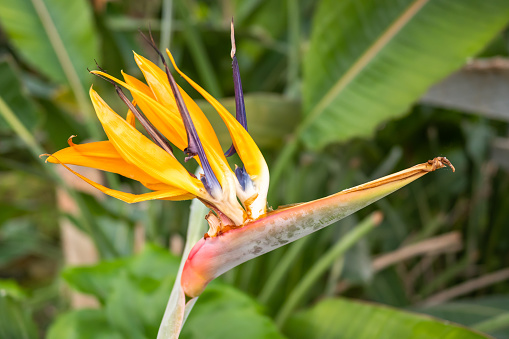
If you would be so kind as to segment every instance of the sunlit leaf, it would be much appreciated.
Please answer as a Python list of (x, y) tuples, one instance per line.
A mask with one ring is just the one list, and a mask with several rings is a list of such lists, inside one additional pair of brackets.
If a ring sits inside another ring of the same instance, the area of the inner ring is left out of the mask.
[(411, 0), (396, 1), (352, 0), (323, 0), (315, 13), (310, 46), (304, 64), (304, 76), (303, 91), (305, 120), (301, 127), (301, 136), (307, 147), (320, 148), (331, 142), (346, 140), (353, 137), (371, 135), (378, 124), (387, 119), (400, 115), (432, 85), (463, 64), (489, 42), (491, 38), (507, 24), (509, 16), (509, 2), (502, 0), (487, 1)]
[(7, 33), (14, 47), (27, 62), (47, 77), (59, 83), (67, 83), (70, 77), (78, 77), (83, 84), (87, 84), (92, 80), (86, 71), (86, 67), (94, 65), (94, 59), (99, 55), (98, 48), (98, 41), (95, 34), (91, 9), (87, 1), (81, 0), (68, 1), (64, 0), (20, 0), (14, 1), (0, 0), (0, 24)]

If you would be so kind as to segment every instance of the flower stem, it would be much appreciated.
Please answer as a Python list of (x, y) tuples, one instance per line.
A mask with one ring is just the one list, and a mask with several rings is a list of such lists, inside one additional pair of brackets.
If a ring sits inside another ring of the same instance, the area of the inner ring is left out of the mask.
[[(203, 216), (210, 210), (202, 203), (198, 199), (194, 199), (191, 203), (185, 246), (176, 280), (174, 285), (159, 328), (157, 339), (174, 339), (178, 338), (181, 329), (197, 298), (193, 298), (190, 302), (185, 303), (184, 293), (180, 284), (181, 278), (182, 270), (190, 252), (194, 245), (202, 238), (208, 227), (208, 224)], [(200, 172), (196, 172), (196, 176), (200, 176)]]

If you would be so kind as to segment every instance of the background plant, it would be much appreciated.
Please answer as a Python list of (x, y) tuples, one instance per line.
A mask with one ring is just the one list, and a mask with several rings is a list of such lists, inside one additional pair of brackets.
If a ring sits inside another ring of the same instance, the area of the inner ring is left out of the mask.
[[(272, 177), (269, 204), (275, 206), (315, 199), (443, 154), (457, 167), (457, 173), (438, 172), (327, 229), (234, 269), (208, 288), (184, 328), (182, 337), (225, 336), (225, 318), (232, 338), (252, 328), (253, 337), (336, 337), (337, 327), (346, 336), (360, 333), (348, 316), (363, 316), (372, 329), (383, 323), (376, 315), (407, 319), (410, 314), (334, 298), (339, 295), (427, 313), (473, 327), (500, 338), (509, 337), (508, 268), (508, 188), (506, 143), (508, 114), (506, 94), (508, 40), (504, 28), (509, 21), (509, 5), (504, 1), (340, 1), (224, 1), (219, 4), (195, 1), (104, 2), (40, 0), (0, 1), (0, 82), (0, 274), (2, 279), (0, 298), (2, 337), (33, 337), (47, 333), (50, 338), (91, 337), (154, 337), (175, 275), (189, 214), (188, 203), (154, 202), (130, 205), (64, 187), (65, 177), (40, 161), (37, 155), (63, 148), (70, 134), (77, 134), (81, 141), (103, 139), (86, 94), (93, 79), (85, 69), (95, 67), (94, 58), (111, 74), (138, 74), (130, 50), (149, 56), (153, 53), (137, 33), (150, 27), (163, 48), (169, 45), (182, 69), (233, 111), (229, 29), (230, 17), (235, 16), (238, 53), (247, 105), (249, 130), (266, 155)], [(348, 251), (339, 254), (317, 273), (313, 270), (357, 224), (367, 221), (374, 210), (382, 210), (385, 220)], [(64, 249), (75, 246), (63, 234), (66, 224), (83, 231), (81, 242), (91, 239), (94, 248), (78, 255), (98, 263), (88, 268), (63, 267), (70, 254)], [(88, 303), (69, 302), (64, 285), (98, 299), (98, 308), (70, 310)], [(225, 148), (229, 146), (227, 131), (210, 108), (203, 104)], [(93, 84), (120, 113), (123, 107), (105, 82)], [(141, 187), (108, 175), (107, 184), (141, 193)], [(386, 325), (379, 330), (392, 338), (410, 329)], [(426, 90), (469, 62), (468, 66), (446, 82)], [(345, 321), (329, 327), (325, 316)], [(308, 279), (314, 282), (304, 289), (298, 286)], [(309, 332), (309, 328), (320, 328), (330, 333)]]

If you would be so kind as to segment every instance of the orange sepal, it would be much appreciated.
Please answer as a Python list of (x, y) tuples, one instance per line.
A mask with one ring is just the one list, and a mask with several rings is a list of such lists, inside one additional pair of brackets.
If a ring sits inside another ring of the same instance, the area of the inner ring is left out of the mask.
[(182, 165), (172, 156), (156, 145), (141, 133), (114, 112), (92, 88), (90, 94), (96, 113), (110, 141), (123, 159), (137, 167), (152, 177), (159, 181), (181, 189), (195, 195), (201, 195), (200, 189), (204, 186), (198, 179), (192, 177)]

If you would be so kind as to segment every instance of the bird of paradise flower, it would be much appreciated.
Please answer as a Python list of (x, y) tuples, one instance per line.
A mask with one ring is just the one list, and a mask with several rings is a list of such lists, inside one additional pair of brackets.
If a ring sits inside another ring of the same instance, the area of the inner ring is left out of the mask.
[[(47, 161), (60, 164), (102, 192), (128, 203), (157, 199), (166, 200), (184, 200), (197, 198), (212, 210), (205, 216), (210, 228), (201, 240), (196, 243), (189, 254), (177, 283), (180, 281), (179, 306), (187, 302), (187, 310), (183, 307), (176, 307), (168, 337), (177, 337), (189, 310), (210, 281), (237, 265), (312, 233), (345, 217), (408, 184), (427, 173), (446, 166), (455, 167), (444, 157), (438, 157), (394, 174), (351, 188), (321, 199), (272, 210), (267, 208), (267, 194), (269, 186), (269, 170), (261, 152), (248, 132), (239, 67), (235, 54), (235, 44), (232, 21), (232, 62), (236, 109), (235, 118), (214, 98), (178, 68), (171, 53), (165, 50), (176, 71), (215, 108), (227, 127), (233, 143), (227, 153), (223, 152), (212, 126), (198, 106), (183, 89), (178, 86), (169, 70), (164, 57), (158, 50), (152, 38), (146, 39), (158, 53), (164, 65), (164, 71), (147, 59), (135, 53), (134, 58), (144, 76), (146, 84), (123, 72), (124, 82), (100, 70), (90, 72), (112, 83), (117, 93), (129, 109), (125, 119), (114, 112), (95, 90), (90, 89), (90, 96), (97, 115), (109, 140), (76, 145), (69, 137), (69, 147), (48, 156)], [(133, 194), (107, 188), (73, 171), (67, 164), (90, 167), (118, 174), (140, 182), (152, 192), (142, 194)], [(187, 155), (185, 160), (196, 159), (204, 173), (198, 178), (186, 170), (175, 158), (172, 144)], [(232, 170), (225, 157), (238, 153), (243, 165)], [(136, 120), (142, 124), (150, 139), (135, 128)], [(133, 98), (131, 102), (124, 94), (121, 87), (128, 89)]]

